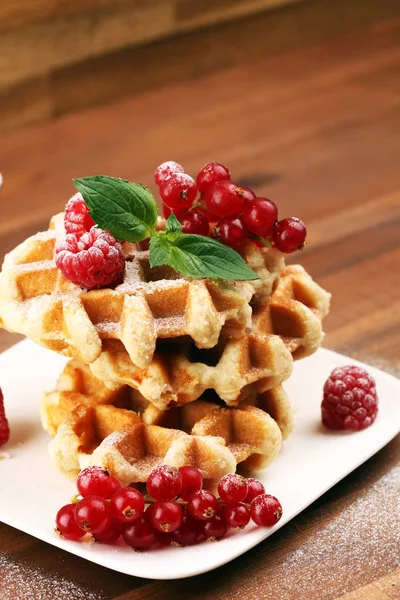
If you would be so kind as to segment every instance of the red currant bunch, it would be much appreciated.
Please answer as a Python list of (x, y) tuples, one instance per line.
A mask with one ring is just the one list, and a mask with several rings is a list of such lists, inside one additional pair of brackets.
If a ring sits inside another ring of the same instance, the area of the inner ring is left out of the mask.
[(291, 253), (303, 247), (307, 233), (304, 223), (299, 219), (292, 217), (278, 221), (278, 209), (273, 201), (264, 197), (257, 197), (254, 191), (249, 188), (241, 186), (232, 181), (229, 169), (221, 163), (213, 162), (206, 164), (198, 173), (195, 181), (186, 173), (181, 165), (173, 161), (163, 163), (156, 169), (155, 178), (163, 203), (163, 215), (167, 219), (173, 211), (182, 225), (182, 231), (187, 234), (210, 235), (222, 243), (239, 251), (248, 240), (252, 240), (259, 246), (275, 247), (283, 253)]
[(216, 541), (224, 537), (230, 527), (241, 531), (252, 519), (257, 525), (274, 526), (282, 515), (282, 507), (276, 498), (265, 493), (263, 485), (257, 479), (247, 479), (235, 474), (224, 475), (218, 485), (219, 497), (203, 488), (203, 476), (197, 468), (190, 466), (177, 468), (166, 465), (159, 465), (152, 470), (146, 483), (148, 494), (145, 498), (139, 490), (132, 487), (122, 487), (116, 478), (103, 468), (96, 466), (86, 468), (80, 474), (77, 481), (79, 494), (73, 502), (62, 507), (56, 515), (56, 530), (59, 535), (67, 539), (76, 541), (90, 533), (96, 542), (114, 544), (122, 537), (125, 543), (137, 550), (146, 550), (167, 545), (180, 546), (189, 546), (203, 539)]

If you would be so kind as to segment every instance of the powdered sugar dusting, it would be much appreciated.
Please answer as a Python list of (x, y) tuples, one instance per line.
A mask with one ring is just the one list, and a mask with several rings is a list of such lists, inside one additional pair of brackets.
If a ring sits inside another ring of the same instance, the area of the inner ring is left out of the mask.
[(56, 575), (52, 572), (47, 573), (43, 571), (29, 567), (26, 563), (23, 564), (18, 560), (6, 554), (0, 556), (0, 596), (2, 600), (83, 600), (101, 600), (105, 597), (103, 593), (94, 593), (87, 589), (83, 590), (81, 586), (79, 586), (60, 575)]
[[(324, 600), (331, 600), (365, 584), (364, 572), (367, 564), (369, 581), (377, 578), (393, 570), (393, 565), (400, 562), (400, 546), (398, 538), (400, 527), (400, 466), (397, 466), (372, 485), (363, 495), (333, 517), (330, 522), (311, 534), (303, 543), (285, 558), (282, 563), (269, 565), (268, 573), (259, 574), (260, 596), (257, 595), (257, 581), (251, 582), (255, 597), (267, 600), (307, 600), (320, 597), (321, 581), (325, 584)], [(265, 585), (266, 576), (269, 583)]]

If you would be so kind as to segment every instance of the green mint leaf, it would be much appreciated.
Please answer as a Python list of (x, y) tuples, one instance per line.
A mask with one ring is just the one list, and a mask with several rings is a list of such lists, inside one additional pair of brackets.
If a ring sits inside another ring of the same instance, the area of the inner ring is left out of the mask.
[(107, 230), (118, 239), (133, 242), (141, 241), (151, 236), (154, 230), (157, 220), (157, 205), (150, 191), (145, 187), (139, 184), (129, 182), (118, 178), (97, 175), (92, 177), (86, 177), (73, 180), (75, 187), (82, 195), (85, 202), (90, 210), (90, 215), (100, 228)]
[(174, 234), (174, 240), (169, 233), (157, 232), (151, 240), (150, 245), (150, 267), (168, 265), (178, 272), (188, 277), (218, 279), (229, 281), (258, 279), (259, 277), (246, 263), (236, 251), (211, 238), (193, 234)]
[(156, 232), (153, 236), (150, 241), (150, 266), (151, 268), (170, 264), (169, 263), (169, 259), (170, 253), (171, 243), (166, 234), (162, 232)]
[(178, 235), (182, 233), (182, 227), (180, 223), (174, 214), (175, 213), (171, 213), (167, 221), (166, 222), (166, 232), (169, 236), (169, 237)]

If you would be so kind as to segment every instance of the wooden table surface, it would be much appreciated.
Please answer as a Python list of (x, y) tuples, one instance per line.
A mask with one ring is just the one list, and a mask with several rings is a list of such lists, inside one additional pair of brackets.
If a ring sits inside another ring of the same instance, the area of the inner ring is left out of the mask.
[[(0, 256), (37, 229), (45, 228), (49, 216), (60, 210), (72, 191), (71, 178), (101, 172), (151, 184), (154, 166), (167, 159), (179, 160), (192, 173), (210, 159), (228, 164), (238, 180), (277, 201), (282, 215), (298, 215), (306, 221), (309, 230), (308, 247), (296, 257), (333, 296), (332, 311), (326, 322), (327, 339), (323, 344), (399, 376), (400, 316), (400, 42), (400, 23), (394, 20), (311, 48), (144, 95), (1, 137), (0, 166), (5, 182), (0, 197)], [(398, 506), (400, 478), (400, 437), (387, 446), (269, 539), (222, 569), (187, 580), (155, 583), (114, 573), (49, 546), (5, 525), (0, 525), (0, 599), (160, 600), (169, 598), (301, 600), (334, 599), (346, 594), (346, 600), (399, 598), (400, 520)], [(2, 331), (0, 338), (2, 349), (15, 342), (18, 337)]]

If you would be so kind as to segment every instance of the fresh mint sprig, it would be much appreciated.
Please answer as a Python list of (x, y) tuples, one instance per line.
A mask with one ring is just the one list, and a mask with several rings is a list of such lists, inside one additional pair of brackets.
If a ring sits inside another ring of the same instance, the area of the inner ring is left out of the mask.
[(90, 215), (97, 225), (113, 234), (117, 239), (133, 242), (139, 242), (150, 237), (150, 267), (166, 265), (188, 277), (218, 279), (229, 281), (242, 280), (254, 280), (259, 278), (236, 251), (212, 238), (199, 235), (182, 233), (182, 227), (173, 213), (168, 218), (165, 231), (156, 231), (157, 217), (157, 205), (150, 191), (142, 185), (115, 178), (99, 175), (72, 180), (76, 188), (81, 194), (90, 211)]
[(241, 256), (231, 248), (211, 238), (194, 234), (183, 234), (180, 223), (172, 212), (167, 221), (165, 232), (159, 231), (154, 234), (150, 242), (150, 267), (167, 265), (186, 276), (200, 278), (222, 279), (228, 281), (258, 279), (258, 275), (250, 269)]
[(90, 216), (100, 227), (112, 233), (116, 239), (132, 242), (139, 242), (149, 237), (153, 234), (157, 221), (157, 205), (150, 191), (144, 186), (121, 179), (99, 175), (73, 180), (75, 187), (82, 195), (85, 202), (90, 210)]

